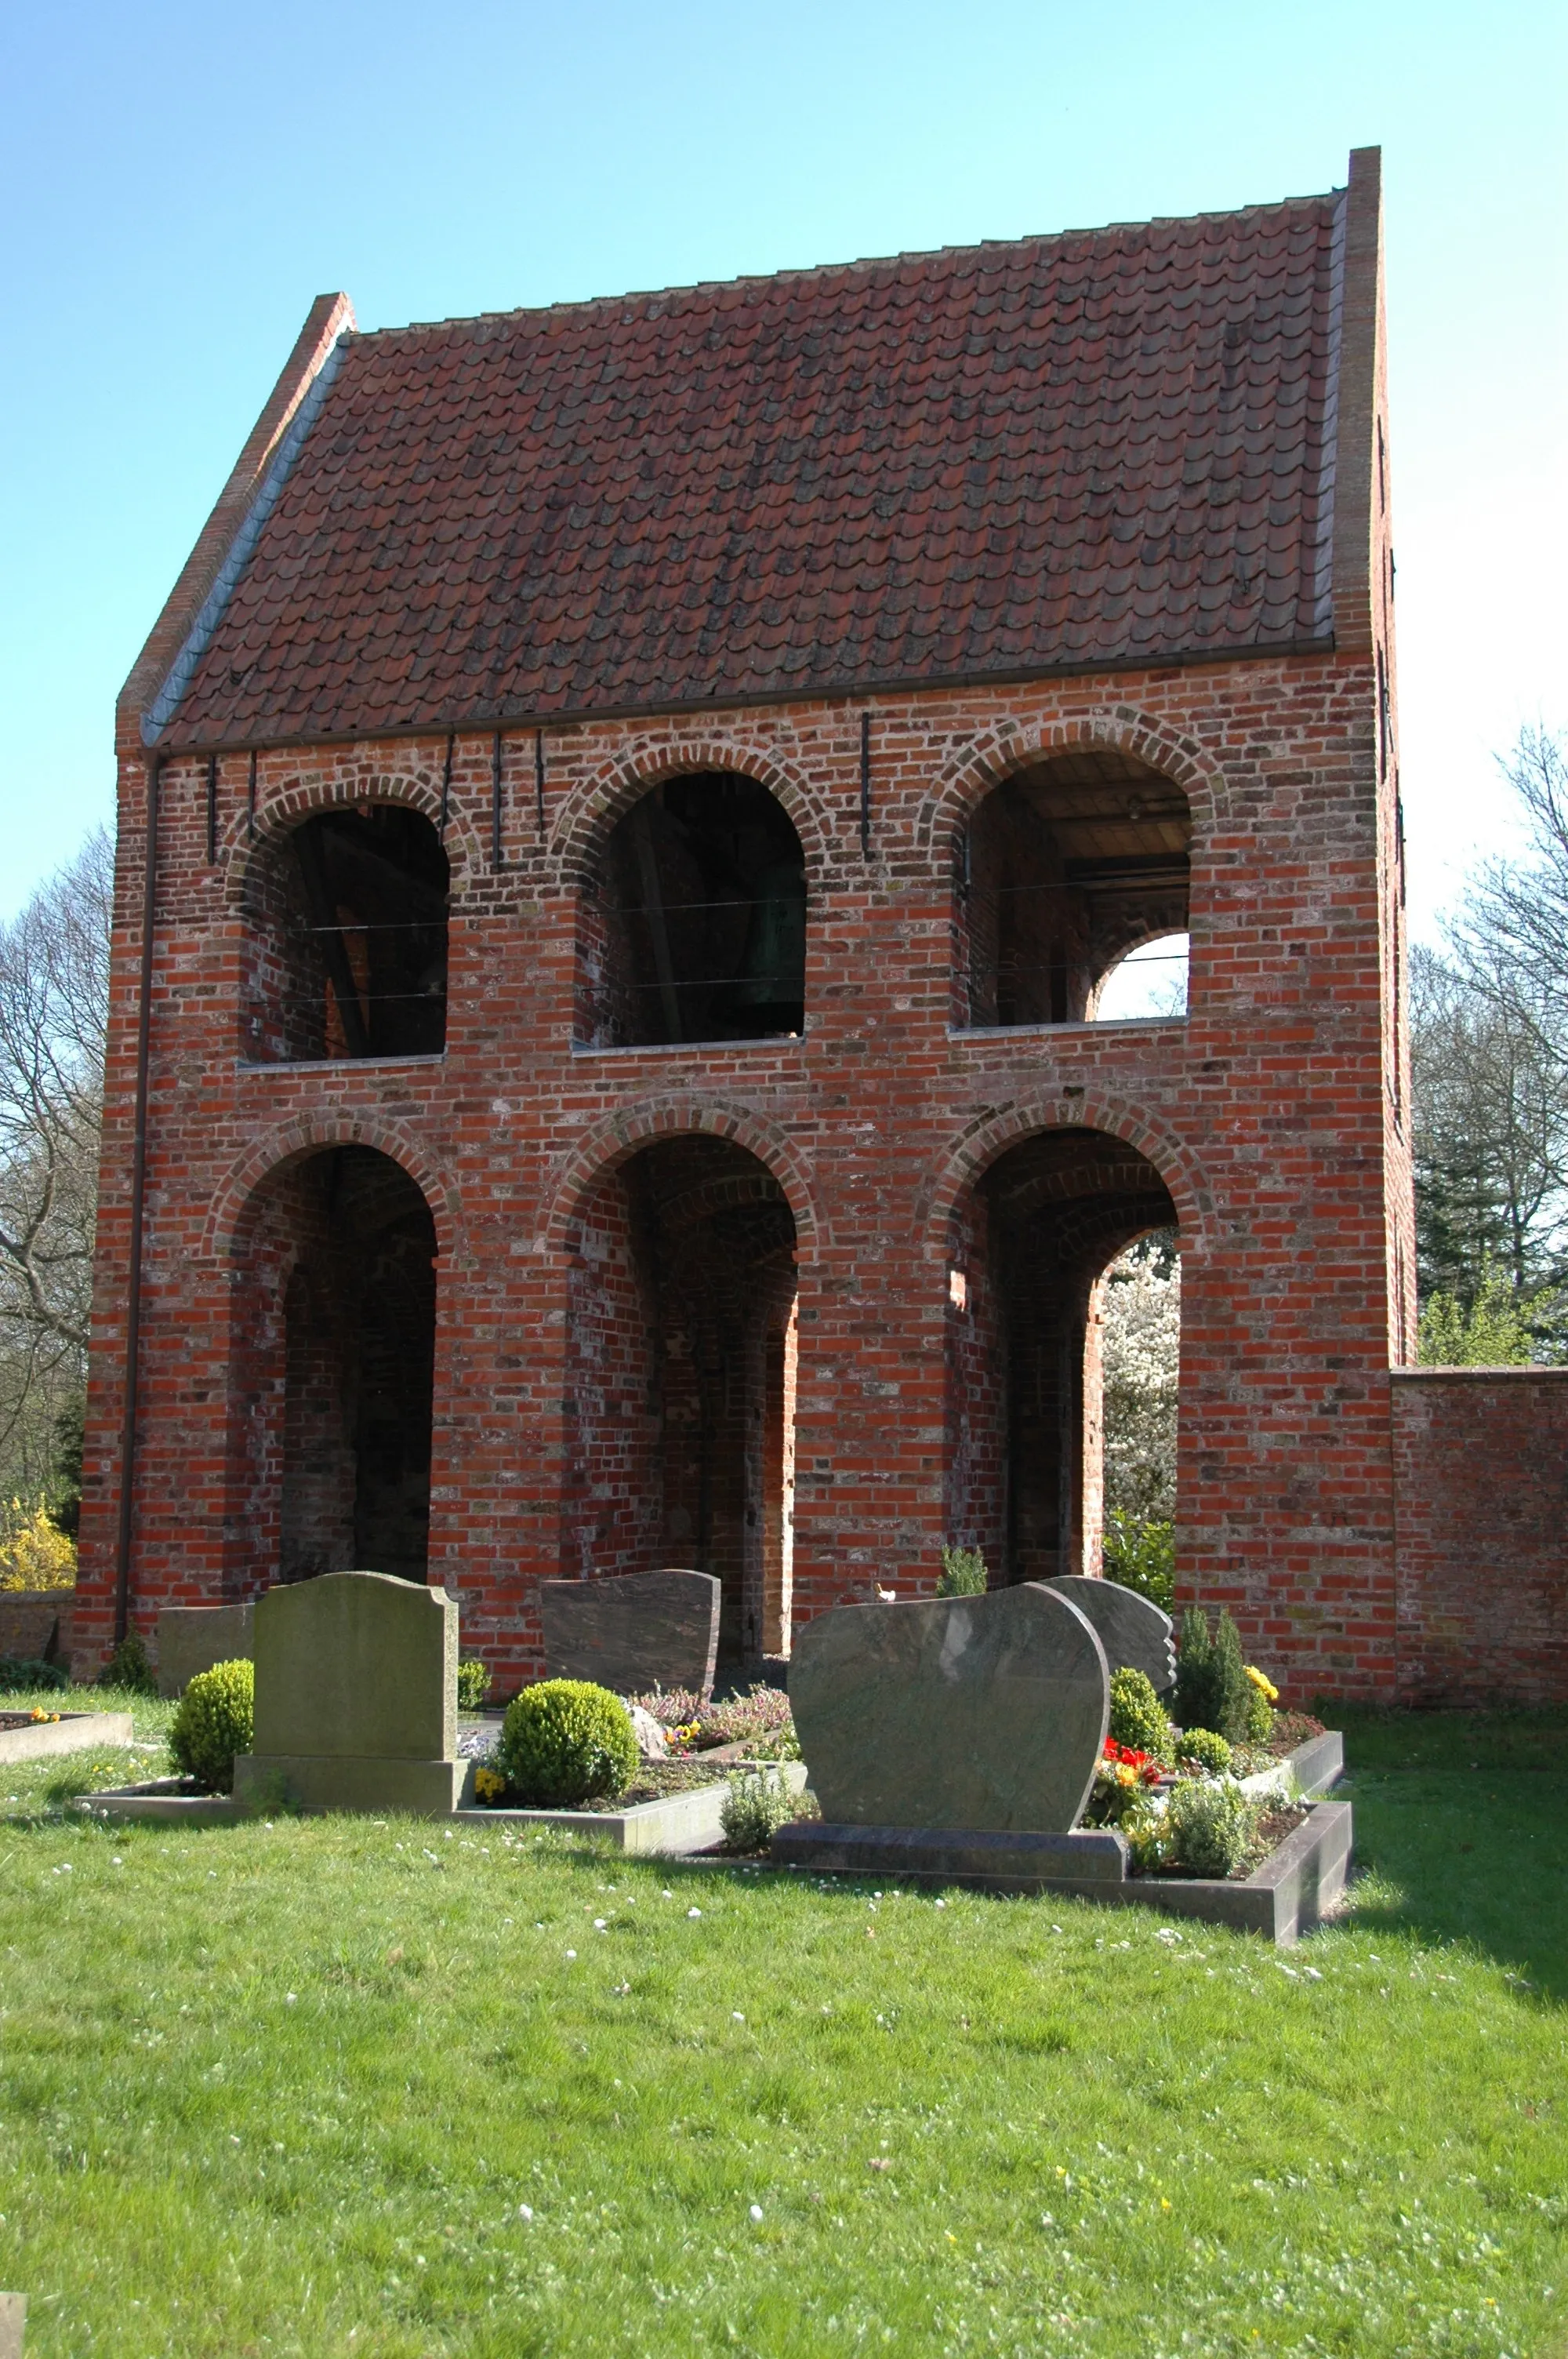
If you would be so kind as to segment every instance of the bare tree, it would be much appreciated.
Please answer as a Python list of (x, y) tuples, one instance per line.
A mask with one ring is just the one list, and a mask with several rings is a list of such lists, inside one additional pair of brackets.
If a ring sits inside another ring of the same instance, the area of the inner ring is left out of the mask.
[(0, 928), (0, 1478), (9, 1486), (37, 1487), (48, 1468), (55, 1420), (81, 1390), (88, 1340), (107, 1009), (114, 856), (107, 834), (98, 829), (75, 860), (41, 887), (13, 924)]
[(1501, 766), (1513, 789), (1525, 820), (1529, 849), (1522, 860), (1494, 859), (1483, 864), (1468, 888), (1464, 904), (1447, 928), (1456, 964), (1477, 994), (1507, 1007), (1518, 1023), (1534, 1031), (1544, 1057), (1560, 1063), (1568, 1060), (1568, 752), (1556, 735), (1542, 726), (1526, 726)]

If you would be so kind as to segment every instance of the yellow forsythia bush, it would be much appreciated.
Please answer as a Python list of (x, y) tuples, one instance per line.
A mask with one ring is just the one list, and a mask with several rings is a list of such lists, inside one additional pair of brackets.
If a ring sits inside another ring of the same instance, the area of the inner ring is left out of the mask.
[(41, 1496), (30, 1508), (16, 1496), (0, 1510), (0, 1591), (27, 1591), (72, 1588), (77, 1577), (76, 1544), (52, 1522)]

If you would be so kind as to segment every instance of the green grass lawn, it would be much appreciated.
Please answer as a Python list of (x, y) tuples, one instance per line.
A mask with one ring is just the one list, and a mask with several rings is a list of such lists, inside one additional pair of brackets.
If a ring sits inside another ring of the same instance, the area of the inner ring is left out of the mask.
[(30, 2295), (28, 2354), (170, 2359), (203, 2354), (555, 2354), (1102, 2353), (1135, 2359), (1251, 2354), (1557, 2354), (1568, 2306), (1568, 1908), (1558, 1855), (1568, 1793), (1568, 1718), (1526, 1745), (1514, 1723), (1357, 1723), (1351, 1737), (1362, 1880), (1353, 1911), (1291, 1953), (1218, 1930), (1060, 1901), (899, 1895), (747, 1870), (633, 1864), (560, 1841), (366, 1821), (261, 1821), (227, 1830), (103, 1827), (48, 1803), (65, 1765), (0, 1773), (0, 2282)]

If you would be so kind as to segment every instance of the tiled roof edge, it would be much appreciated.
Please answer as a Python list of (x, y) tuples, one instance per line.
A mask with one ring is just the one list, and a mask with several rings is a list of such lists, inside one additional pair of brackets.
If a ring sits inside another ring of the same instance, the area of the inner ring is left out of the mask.
[(1313, 599), (1314, 625), (1321, 631), (1332, 632), (1334, 621), (1334, 571), (1336, 473), (1345, 281), (1347, 190), (1338, 192), (1330, 256), (1328, 343), (1325, 360), (1324, 416), (1321, 423), (1320, 462)]
[(141, 718), (141, 735), (146, 745), (156, 745), (173, 715), (213, 635), (269, 514), (277, 499), (341, 364), (350, 331), (343, 331), (327, 354), (278, 443), (273, 461), (242, 518), (216, 575), (161, 685)]
[(838, 263), (785, 266), (776, 271), (591, 297), (353, 332), (354, 343), (364, 344), (440, 334), (451, 330), (497, 325), (728, 293), (739, 288), (755, 288), (890, 270), (904, 266), (1065, 245), (1075, 240), (1100, 240), (1137, 234), (1238, 221), (1344, 200), (1344, 190), (1330, 190), (1221, 211), (1031, 234), (1013, 239), (983, 240), (974, 245), (904, 250), (889, 255), (860, 257)]
[(914, 674), (793, 684), (788, 687), (624, 703), (590, 704), (557, 710), (487, 707), (459, 714), (445, 712), (413, 722), (363, 723), (335, 729), (318, 727), (288, 732), (177, 740), (163, 749), (170, 758), (300, 745), (321, 745), (484, 731), (563, 730), (611, 721), (653, 719), (697, 713), (714, 715), (784, 704), (864, 701), (888, 696), (1026, 684), (1036, 681), (1325, 656), (1336, 652), (1333, 634), (1197, 649), (1181, 649), (931, 675)]

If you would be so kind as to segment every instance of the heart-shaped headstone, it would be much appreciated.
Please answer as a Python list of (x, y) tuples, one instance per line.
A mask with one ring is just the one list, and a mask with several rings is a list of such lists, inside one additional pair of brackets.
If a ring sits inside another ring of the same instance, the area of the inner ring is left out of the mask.
[(1042, 1584), (1027, 1583), (976, 1596), (838, 1608), (812, 1621), (796, 1636), (788, 1676), (795, 1727), (824, 1821), (833, 1823), (1004, 1832), (1065, 1832), (1075, 1825), (1087, 1799), (1108, 1728), (1108, 1675), (1105, 1652), (1091, 1624), (1074, 1605)]
[(1065, 1575), (1046, 1585), (1078, 1608), (1093, 1625), (1100, 1637), (1111, 1671), (1125, 1667), (1145, 1672), (1158, 1694), (1173, 1687), (1177, 1672), (1172, 1618), (1145, 1596), (1108, 1579)]

